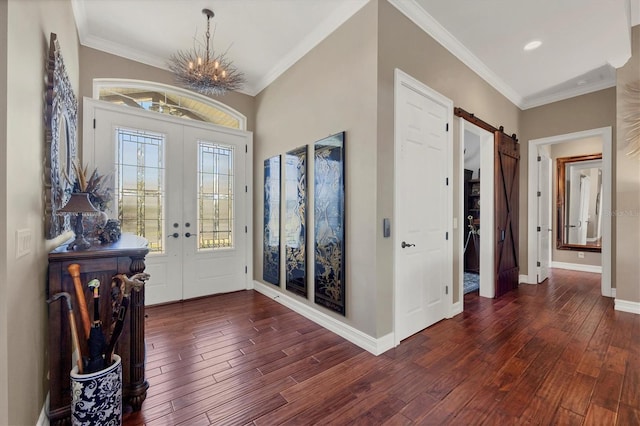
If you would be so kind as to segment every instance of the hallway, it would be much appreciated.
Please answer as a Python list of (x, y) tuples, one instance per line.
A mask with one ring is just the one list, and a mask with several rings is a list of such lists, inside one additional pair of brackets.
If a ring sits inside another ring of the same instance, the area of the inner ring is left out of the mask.
[(613, 300), (599, 296), (599, 275), (555, 269), (548, 281), (540, 285), (523, 285), (498, 300), (479, 298), (476, 292), (465, 296), (465, 312), (406, 339), (400, 346), (376, 357), (255, 291), (244, 291), (147, 309), (147, 376), (150, 386), (142, 411), (125, 415), (124, 425), (227, 424), (389, 424), (570, 424), (625, 425), (640, 424), (640, 316), (613, 311)]

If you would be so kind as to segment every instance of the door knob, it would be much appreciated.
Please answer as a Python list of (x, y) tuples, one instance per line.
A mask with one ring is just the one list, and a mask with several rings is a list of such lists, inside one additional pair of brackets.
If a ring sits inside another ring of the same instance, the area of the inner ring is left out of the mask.
[(192, 234), (188, 232), (186, 234), (185, 232), (185, 237), (189, 238), (189, 236), (190, 238)]
[(169, 237), (177, 238), (179, 237), (179, 233), (175, 232), (175, 233), (169, 235)]
[(401, 246), (403, 248), (409, 247), (413, 247), (416, 245), (414, 244), (407, 243), (404, 241), (402, 241)]

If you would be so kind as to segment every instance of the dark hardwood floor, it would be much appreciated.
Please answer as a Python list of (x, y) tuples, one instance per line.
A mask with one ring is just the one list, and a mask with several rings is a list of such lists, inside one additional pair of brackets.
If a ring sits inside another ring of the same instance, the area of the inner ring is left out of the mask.
[(230, 424), (234, 425), (319, 424), (405, 425), (409, 424), (498, 425), (522, 424), (559, 425), (640, 425), (640, 316), (614, 311), (612, 299), (599, 296), (599, 275), (556, 270), (545, 284), (536, 286), (524, 285), (497, 300), (480, 299), (475, 292), (465, 296), (465, 313), (443, 321), (403, 341), (400, 346), (376, 357), (255, 291), (246, 291), (150, 308), (146, 325), (148, 396), (140, 412), (125, 414), (124, 425), (193, 425)]

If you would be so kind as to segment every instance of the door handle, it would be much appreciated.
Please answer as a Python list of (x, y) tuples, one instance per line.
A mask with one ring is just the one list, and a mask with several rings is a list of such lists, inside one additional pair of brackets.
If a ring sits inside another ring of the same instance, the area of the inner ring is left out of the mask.
[(190, 232), (186, 232), (185, 235), (186, 239), (187, 238), (191, 237), (192, 234)]
[(175, 232), (175, 233), (169, 235), (169, 237), (177, 238), (179, 237), (179, 233)]
[(505, 239), (505, 230), (501, 230), (500, 233), (501, 231), (501, 241), (504, 241)]
[(402, 241), (401, 246), (402, 248), (413, 247), (416, 245), (414, 244), (407, 243), (404, 241)]

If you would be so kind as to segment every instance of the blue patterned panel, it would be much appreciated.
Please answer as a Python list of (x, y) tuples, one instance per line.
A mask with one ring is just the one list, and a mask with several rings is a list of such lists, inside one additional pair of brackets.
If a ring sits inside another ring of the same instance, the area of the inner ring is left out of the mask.
[(285, 236), (286, 240), (286, 289), (306, 298), (307, 293), (306, 280), (306, 206), (307, 196), (306, 169), (307, 147), (305, 146), (286, 153), (286, 180), (285, 184), (286, 218)]
[(280, 280), (280, 181), (281, 177), (280, 156), (274, 156), (264, 161), (264, 195), (263, 262), (263, 280), (274, 285), (279, 286)]
[(345, 316), (345, 247), (344, 240), (345, 202), (344, 167), (344, 141), (345, 133), (341, 132), (315, 143), (314, 171), (315, 187), (314, 195), (315, 273), (315, 303), (326, 307)]

